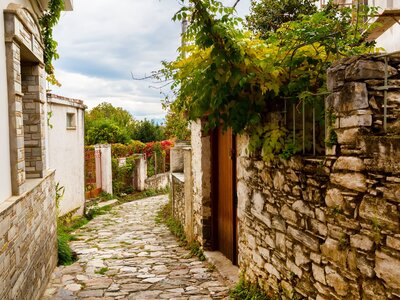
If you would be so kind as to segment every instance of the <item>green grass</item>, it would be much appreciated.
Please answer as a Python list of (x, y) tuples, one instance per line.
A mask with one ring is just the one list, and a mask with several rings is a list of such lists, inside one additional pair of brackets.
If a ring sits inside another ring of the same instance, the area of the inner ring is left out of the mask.
[(110, 206), (105, 207), (99, 208), (96, 207), (88, 212), (85, 216), (77, 217), (72, 217), (69, 215), (58, 219), (57, 224), (57, 231), (58, 253), (58, 265), (70, 265), (78, 259), (69, 246), (69, 242), (73, 241), (79, 238), (71, 233), (76, 230), (89, 223), (89, 221), (98, 216), (108, 212), (113, 208)]
[(58, 255), (58, 265), (71, 265), (75, 260), (76, 262), (76, 257), (73, 253), (68, 243), (72, 240), (73, 240), (73, 236), (70, 234), (66, 232), (61, 228), (59, 227), (57, 230)]
[(154, 189), (150, 189), (140, 192), (135, 192), (131, 194), (119, 197), (119, 201), (122, 202), (127, 203), (125, 202), (130, 202), (141, 199), (154, 196), (167, 194), (169, 192), (169, 188), (168, 187), (165, 189), (160, 189), (158, 190)]
[[(78, 240), (77, 236), (70, 234), (73, 232), (87, 224), (93, 219), (98, 216), (106, 214), (112, 210), (112, 206), (107, 206), (99, 208), (96, 205), (87, 212), (85, 216), (79, 217), (72, 217), (72, 213), (58, 219), (57, 231), (58, 251), (58, 265), (70, 265), (77, 260), (76, 256), (70, 248), (69, 243), (71, 241)], [(122, 202), (128, 202), (148, 197), (165, 194), (170, 190), (168, 189), (156, 190), (152, 189), (137, 193), (125, 196), (119, 199)], [(173, 227), (176, 235), (181, 235), (182, 242), (187, 240), (186, 239), (183, 232), (183, 228), (179, 228), (178, 222), (173, 224), (171, 219), (169, 226)], [(98, 197), (102, 200), (109, 200), (118, 198), (113, 195), (103, 193)], [(193, 255), (197, 255), (201, 251), (194, 247), (193, 250)]]
[(238, 284), (230, 291), (230, 295), (232, 299), (243, 300), (272, 300), (272, 298), (268, 297), (265, 292), (260, 289), (257, 285), (249, 283), (242, 278), (241, 278)]
[(206, 258), (205, 257), (204, 253), (202, 249), (198, 243), (189, 243), (186, 247), (190, 249), (190, 253), (192, 256), (196, 256), (198, 257), (200, 261), (205, 261)]
[(103, 215), (111, 211), (112, 210), (112, 206), (108, 205), (107, 206), (101, 207), (101, 208), (97, 206), (93, 206), (86, 214), (86, 218), (90, 221), (96, 217), (102, 215)]
[(157, 214), (156, 219), (156, 224), (164, 223), (169, 229), (174, 236), (178, 239), (180, 246), (184, 247), (188, 250), (190, 250), (190, 256), (198, 256), (199, 260), (204, 261), (205, 259), (204, 253), (198, 242), (193, 242), (189, 243), (184, 232), (184, 229), (181, 223), (173, 217), (172, 212), (172, 201), (170, 200), (167, 204), (162, 207)]
[(99, 270), (94, 272), (97, 274), (103, 275), (110, 269), (107, 267), (103, 267)]

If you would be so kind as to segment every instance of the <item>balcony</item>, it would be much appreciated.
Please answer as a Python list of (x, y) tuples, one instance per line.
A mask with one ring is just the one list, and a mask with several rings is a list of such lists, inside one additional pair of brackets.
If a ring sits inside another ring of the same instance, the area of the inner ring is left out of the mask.
[[(378, 8), (378, 14), (374, 17), (365, 21), (370, 24), (373, 29), (369, 33), (366, 39), (368, 41), (373, 41), (377, 39), (383, 35), (387, 31), (393, 27), (396, 23), (400, 25), (400, 4), (395, 4), (395, 1), (391, 0), (335, 0), (334, 3), (340, 6), (354, 7), (355, 9), (359, 5), (366, 5), (373, 6)], [(328, 0), (320, 0), (318, 4), (319, 7), (324, 7), (328, 2)], [(377, 26), (372, 26), (374, 24), (380, 24)]]

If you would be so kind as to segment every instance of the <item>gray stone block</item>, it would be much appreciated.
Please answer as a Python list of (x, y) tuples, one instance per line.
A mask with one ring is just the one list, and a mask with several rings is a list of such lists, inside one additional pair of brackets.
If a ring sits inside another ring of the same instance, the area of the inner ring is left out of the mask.
[[(345, 74), (345, 81), (353, 81), (369, 79), (381, 79), (385, 77), (385, 66), (384, 62), (379, 61), (365, 60), (359, 60), (354, 63), (346, 67)], [(388, 76), (389, 77), (397, 75), (398, 71), (389, 64), (387, 68)]]

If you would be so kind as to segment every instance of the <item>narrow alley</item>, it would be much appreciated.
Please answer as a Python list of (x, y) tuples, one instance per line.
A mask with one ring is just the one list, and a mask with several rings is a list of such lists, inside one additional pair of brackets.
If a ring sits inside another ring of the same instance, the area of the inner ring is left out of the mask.
[(176, 238), (172, 235), (164, 224), (157, 224), (155, 220), (157, 211), (168, 201), (168, 196), (162, 195), (128, 203), (115, 207), (109, 213), (98, 217), (76, 232), (78, 240), (71, 243), (71, 247), (78, 255), (79, 260), (70, 266), (56, 268), (43, 300), (58, 299), (66, 300), (79, 299), (186, 299), (190, 300), (201, 299), (228, 299), (229, 289), (224, 281), (208, 263), (199, 261), (196, 257), (189, 257), (189, 252), (178, 245)]

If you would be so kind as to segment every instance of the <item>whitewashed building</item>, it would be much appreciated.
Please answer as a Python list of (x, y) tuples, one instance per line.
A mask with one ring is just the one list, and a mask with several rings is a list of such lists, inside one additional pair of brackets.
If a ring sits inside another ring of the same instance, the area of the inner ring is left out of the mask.
[[(0, 299), (39, 299), (45, 288), (57, 261), (57, 250), (55, 190), (54, 171), (49, 169), (46, 128), (47, 124), (46, 91), (46, 77), (43, 58), (44, 46), (38, 21), (47, 9), (48, 0), (0, 0), (0, 169)], [(72, 10), (72, 0), (65, 0), (65, 10)]]
[(60, 186), (64, 188), (64, 194), (59, 203), (59, 215), (62, 216), (68, 213), (82, 215), (84, 211), (85, 198), (84, 181), (84, 112), (86, 107), (81, 100), (67, 98), (52, 94), (48, 94), (47, 99), (48, 103), (47, 107), (48, 113), (48, 154), (50, 168), (56, 170), (55, 176), (55, 180)]
[[(374, 28), (368, 38), (370, 41), (376, 40), (377, 44), (377, 47), (383, 48), (387, 53), (398, 51), (400, 51), (400, 0), (334, 0), (335, 3), (344, 6), (350, 6), (357, 7), (357, 5), (366, 5), (376, 7), (378, 8), (378, 12), (377, 16), (365, 21), (371, 24), (377, 23), (380, 25)], [(319, 0), (319, 7), (326, 5), (329, 0)]]

